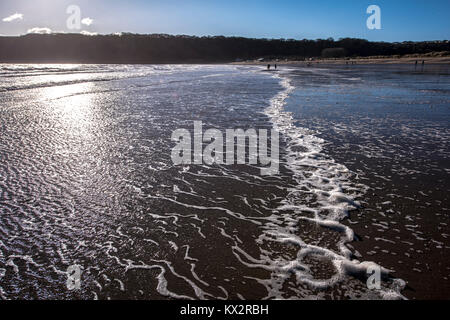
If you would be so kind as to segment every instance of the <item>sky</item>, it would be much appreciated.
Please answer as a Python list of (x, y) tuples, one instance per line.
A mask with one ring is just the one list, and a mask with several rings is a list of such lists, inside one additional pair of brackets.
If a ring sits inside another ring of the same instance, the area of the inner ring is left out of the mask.
[[(203, 36), (212, 36), (217, 35), (262, 38), (311, 39), (342, 38), (347, 37), (362, 38), (374, 41), (385, 41), (389, 42), (402, 41), (450, 40), (450, 0), (347, 0), (229, 0), (225, 1), (211, 0), (0, 0), (0, 35), (18, 35), (36, 32), (42, 33), (55, 32), (79, 32), (87, 34), (108, 34), (121, 32), (181, 34)], [(366, 12), (369, 5), (378, 5), (381, 11), (381, 29), (368, 30), (366, 23), (370, 15)], [(77, 5), (80, 9), (80, 28), (69, 29), (67, 25), (68, 14), (66, 9), (71, 5)]]

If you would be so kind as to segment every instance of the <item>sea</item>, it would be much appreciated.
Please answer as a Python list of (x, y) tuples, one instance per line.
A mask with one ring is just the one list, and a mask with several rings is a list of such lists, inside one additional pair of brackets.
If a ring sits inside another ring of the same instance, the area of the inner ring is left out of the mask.
[[(132, 299), (145, 300), (178, 299), (208, 300), (327, 299), (408, 299), (447, 298), (450, 291), (450, 221), (450, 65), (280, 65), (277, 71), (268, 72), (265, 67), (248, 65), (100, 65), (0, 64), (0, 299)], [(263, 176), (258, 164), (173, 163), (173, 132), (183, 128), (191, 133), (199, 120), (206, 129), (276, 130), (279, 134), (279, 173)]]

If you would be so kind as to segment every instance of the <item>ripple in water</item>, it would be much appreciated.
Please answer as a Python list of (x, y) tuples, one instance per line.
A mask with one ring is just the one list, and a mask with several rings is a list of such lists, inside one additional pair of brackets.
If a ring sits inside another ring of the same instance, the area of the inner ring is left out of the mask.
[[(292, 115), (284, 110), (286, 101), (293, 89), (287, 78), (273, 77), (252, 67), (216, 66), (9, 66), (1, 66), (0, 111), (1, 134), (0, 159), (0, 297), (4, 299), (26, 298), (139, 299), (236, 299), (399, 298), (403, 281), (386, 277), (381, 291), (370, 291), (365, 284), (366, 270), (375, 264), (364, 260), (350, 247), (354, 237), (352, 229), (342, 222), (364, 196), (367, 186), (354, 181), (355, 174), (324, 152), (324, 141), (306, 129), (295, 125)], [(206, 128), (276, 128), (282, 134), (281, 171), (278, 176), (262, 177), (259, 168), (250, 165), (214, 166), (199, 165), (173, 166), (170, 157), (173, 144), (170, 140), (172, 131), (179, 128), (192, 129), (193, 121), (201, 120)], [(81, 291), (67, 291), (67, 268), (72, 265), (82, 266)]]

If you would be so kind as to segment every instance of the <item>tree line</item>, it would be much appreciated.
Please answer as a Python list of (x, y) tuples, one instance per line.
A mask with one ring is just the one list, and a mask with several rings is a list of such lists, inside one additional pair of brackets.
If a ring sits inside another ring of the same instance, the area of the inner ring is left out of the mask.
[(126, 33), (119, 35), (103, 35), (89, 36), (78, 34), (29, 34), (17, 37), (0, 37), (0, 62), (19, 63), (37, 63), (42, 62), (60, 63), (64, 62), (69, 63), (220, 63), (263, 58), (272, 59), (286, 59), (301, 60), (306, 58), (323, 56), (328, 57), (351, 57), (384, 56), (414, 54), (424, 54), (432, 52), (450, 51), (450, 41), (405, 42), (398, 43), (380, 42), (372, 42), (362, 39), (346, 38), (337, 40), (331, 39), (304, 40), (284, 39), (255, 39), (239, 37), (230, 37), (216, 36), (212, 37), (178, 36), (159, 34), (143, 35)]

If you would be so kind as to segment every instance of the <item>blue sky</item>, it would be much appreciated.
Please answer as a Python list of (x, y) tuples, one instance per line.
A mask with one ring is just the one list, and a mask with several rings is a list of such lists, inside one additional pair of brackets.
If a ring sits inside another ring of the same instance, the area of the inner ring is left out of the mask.
[[(450, 0), (431, 0), (427, 1), (411, 0), (348, 0), (316, 0), (312, 1), (294, 0), (230, 0), (226, 1), (210, 0), (92, 0), (0, 0), (0, 34), (5, 35), (25, 34), (30, 30), (51, 30), (55, 32), (75, 32), (67, 28), (66, 21), (69, 16), (66, 12), (68, 5), (73, 4), (80, 6), (82, 18), (90, 18), (94, 21), (89, 25), (84, 24), (77, 32), (83, 31), (103, 34), (121, 32), (182, 34), (195, 35), (217, 35), (265, 38), (285, 38), (304, 39), (354, 37), (380, 41), (397, 41), (446, 40), (450, 39)], [(366, 12), (367, 7), (373, 4), (378, 5), (381, 9), (382, 30), (368, 30), (365, 22), (369, 16)]]

